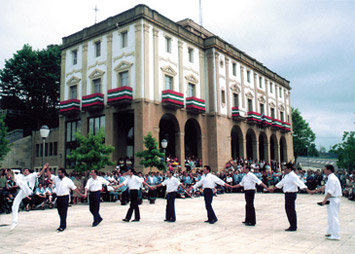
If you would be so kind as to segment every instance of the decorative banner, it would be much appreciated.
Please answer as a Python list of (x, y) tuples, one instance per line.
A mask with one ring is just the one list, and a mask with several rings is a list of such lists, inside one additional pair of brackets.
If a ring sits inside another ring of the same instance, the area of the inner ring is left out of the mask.
[(127, 86), (123, 86), (123, 87), (116, 88), (114, 89), (108, 90), (108, 103), (111, 104), (117, 103), (124, 102), (130, 103), (133, 99), (132, 92), (133, 91), (132, 87)]
[(256, 112), (251, 111), (247, 113), (247, 120), (251, 122), (260, 123), (261, 123), (261, 114)]
[(290, 132), (291, 130), (291, 124), (287, 122), (283, 122), (282, 125), (282, 129), (287, 132)]
[(237, 118), (241, 117), (239, 107), (232, 107), (232, 117), (237, 117)]
[(276, 128), (277, 129), (282, 129), (282, 121), (281, 121), (277, 119), (273, 119), (272, 122), (272, 127)]
[(186, 109), (189, 110), (197, 112), (205, 112), (205, 100), (196, 98), (197, 97), (189, 97), (187, 98), (186, 99)]
[(60, 102), (59, 109), (59, 113), (62, 114), (76, 113), (80, 112), (80, 100), (76, 99), (69, 99), (71, 100), (62, 101)]
[(82, 109), (85, 110), (96, 109), (105, 107), (104, 106), (104, 95), (100, 93), (93, 93), (95, 94), (87, 95), (82, 97)]
[(262, 115), (262, 124), (266, 126), (272, 126), (273, 119), (271, 117), (264, 115)]
[(184, 95), (181, 93), (176, 92), (171, 90), (166, 90), (162, 91), (162, 101), (164, 104), (164, 105), (173, 107), (180, 108), (184, 107)]

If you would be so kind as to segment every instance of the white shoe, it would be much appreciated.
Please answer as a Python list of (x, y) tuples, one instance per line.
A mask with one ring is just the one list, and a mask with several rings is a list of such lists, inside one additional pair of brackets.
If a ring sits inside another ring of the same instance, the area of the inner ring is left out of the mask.
[(16, 228), (18, 224), (16, 223), (12, 223), (12, 225), (10, 229), (10, 231), (12, 231)]
[(330, 237), (327, 237), (328, 240), (340, 240), (340, 237), (328, 236)]

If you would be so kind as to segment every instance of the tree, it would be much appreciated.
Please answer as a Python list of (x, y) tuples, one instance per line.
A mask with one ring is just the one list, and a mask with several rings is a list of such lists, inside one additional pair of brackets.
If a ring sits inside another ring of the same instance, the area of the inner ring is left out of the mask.
[(301, 115), (301, 114), (298, 109), (296, 109), (292, 108), (292, 117), (293, 137), (293, 141), (295, 158), (296, 160), (298, 156), (303, 155), (318, 156), (318, 152), (314, 143), (316, 137), (314, 133), (307, 122), (305, 121)]
[(343, 142), (337, 144), (333, 146), (330, 152), (334, 152), (337, 156), (338, 157), (337, 166), (340, 168), (346, 169), (349, 173), (353, 170), (355, 169), (355, 134), (354, 130), (349, 132), (344, 132), (342, 139)]
[(114, 147), (104, 144), (104, 133), (102, 128), (95, 136), (91, 131), (88, 135), (88, 137), (83, 136), (78, 131), (75, 135), (77, 141), (79, 145), (76, 149), (71, 152), (67, 157), (70, 161), (74, 162), (74, 170), (78, 172), (87, 172), (91, 170), (99, 170), (103, 168), (107, 165), (114, 165), (114, 163), (110, 161), (109, 156), (113, 151)]
[(4, 160), (3, 159), (10, 150), (9, 145), (9, 143), (7, 139), (6, 140), (7, 134), (7, 128), (4, 121), (5, 116), (2, 114), (0, 114), (0, 161)]
[(151, 132), (149, 132), (144, 138), (143, 142), (147, 150), (145, 150), (141, 152), (137, 152), (135, 155), (139, 158), (144, 158), (140, 160), (140, 164), (147, 168), (149, 167), (151, 172), (151, 168), (154, 167), (158, 168), (158, 170), (161, 170), (166, 171), (166, 164), (164, 160), (161, 159), (165, 157), (165, 154), (159, 151), (158, 147), (158, 143), (154, 137), (153, 137)]
[[(23, 48), (15, 53), (12, 58), (5, 61), (5, 67), (0, 72), (0, 95), (2, 99), (2, 109), (9, 109), (16, 114), (11, 119), (11, 114), (7, 117), (6, 121), (10, 130), (20, 127), (31, 130), (38, 129), (42, 124), (46, 124), (52, 127), (58, 127), (58, 117), (56, 107), (59, 101), (60, 77), (60, 49), (58, 45), (51, 45), (42, 50), (33, 50), (31, 46), (26, 43)], [(19, 114), (21, 120), (18, 122)]]

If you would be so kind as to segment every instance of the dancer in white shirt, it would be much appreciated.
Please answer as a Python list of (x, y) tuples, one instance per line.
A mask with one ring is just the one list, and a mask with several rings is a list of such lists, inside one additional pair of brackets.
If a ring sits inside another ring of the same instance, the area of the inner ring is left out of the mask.
[(39, 173), (33, 172), (35, 173), (30, 173), (29, 169), (25, 168), (23, 174), (14, 175), (13, 171), (9, 170), (8, 170), (7, 174), (11, 176), (18, 186), (19, 186), (20, 190), (16, 196), (12, 207), (12, 225), (10, 229), (10, 231), (12, 231), (17, 227), (18, 223), (18, 213), (20, 204), (23, 199), (31, 195), (33, 191), (35, 186), (36, 178), (40, 177), (49, 166), (48, 162), (43, 167), (41, 171)]
[(342, 192), (340, 182), (334, 173), (334, 167), (331, 165), (325, 165), (324, 172), (328, 179), (325, 185), (315, 190), (314, 192), (318, 192), (325, 191), (325, 197), (323, 201), (322, 200), (322, 205), (325, 205), (329, 200), (329, 205), (327, 205), (328, 222), (328, 226), (326, 236), (328, 240), (340, 240), (340, 231), (339, 220), (338, 216), (340, 207), (340, 197), (342, 196)]

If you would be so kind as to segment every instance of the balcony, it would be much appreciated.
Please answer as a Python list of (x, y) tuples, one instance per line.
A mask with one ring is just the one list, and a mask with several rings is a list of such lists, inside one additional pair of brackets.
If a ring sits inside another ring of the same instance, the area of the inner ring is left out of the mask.
[(71, 99), (69, 100), (61, 101), (59, 107), (59, 114), (62, 115), (74, 115), (79, 113), (80, 111), (80, 100), (76, 99)]
[(187, 98), (186, 99), (186, 110), (193, 113), (204, 113), (205, 111), (205, 100), (196, 98), (197, 97), (189, 97)]
[(290, 132), (291, 130), (291, 124), (287, 122), (282, 122), (282, 131), (285, 132)]
[(282, 128), (282, 121), (281, 121), (277, 119), (273, 119), (272, 122), (272, 128), (276, 130), (281, 130)]
[(162, 100), (163, 106), (171, 108), (183, 108), (184, 106), (184, 95), (181, 93), (176, 92), (171, 90), (165, 90), (163, 91), (162, 92)]
[(82, 109), (86, 111), (91, 111), (100, 110), (104, 108), (104, 94), (100, 93), (96, 93), (88, 95), (82, 97)]
[(233, 120), (235, 120), (239, 121), (243, 119), (243, 118), (240, 114), (240, 112), (239, 107), (232, 107), (232, 116)]
[(256, 112), (250, 111), (247, 114), (247, 119), (248, 123), (254, 124), (261, 123), (261, 114)]
[(132, 91), (133, 91), (132, 87), (127, 86), (123, 86), (123, 87), (116, 88), (114, 89), (108, 90), (108, 99), (107, 103), (110, 105), (114, 106), (119, 105), (124, 105), (131, 104), (132, 100), (133, 100)]
[(261, 123), (262, 127), (272, 127), (272, 123), (273, 119), (271, 117), (264, 115), (262, 115), (261, 119)]

